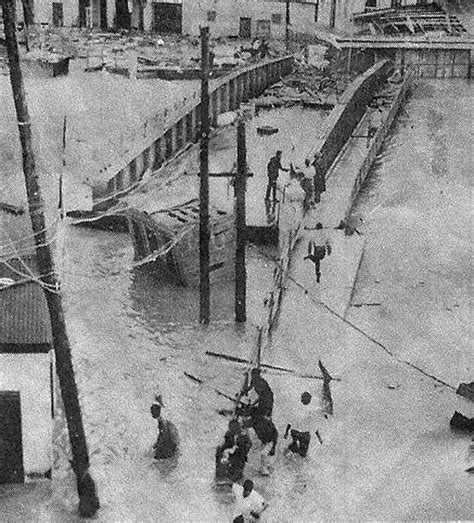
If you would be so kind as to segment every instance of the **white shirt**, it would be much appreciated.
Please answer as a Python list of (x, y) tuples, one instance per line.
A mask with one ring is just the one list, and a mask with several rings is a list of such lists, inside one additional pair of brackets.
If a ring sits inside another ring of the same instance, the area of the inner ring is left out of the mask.
[(309, 432), (313, 436), (318, 427), (317, 425), (318, 415), (318, 410), (313, 404), (313, 400), (307, 405), (299, 404), (294, 411), (290, 419), (291, 429), (297, 430), (301, 432)]
[(254, 521), (254, 519), (251, 515), (252, 512), (259, 514), (264, 510), (266, 504), (264, 498), (254, 490), (245, 498), (243, 496), (243, 486), (233, 483), (232, 488), (236, 501), (236, 516), (241, 515), (244, 517), (244, 521), (249, 522)]

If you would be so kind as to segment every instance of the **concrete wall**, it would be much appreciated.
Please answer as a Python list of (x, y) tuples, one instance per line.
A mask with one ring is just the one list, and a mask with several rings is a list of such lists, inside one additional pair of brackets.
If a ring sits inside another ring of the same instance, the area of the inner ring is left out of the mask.
[[(200, 122), (199, 107), (199, 101), (197, 97), (188, 101), (181, 110), (177, 111), (172, 122), (156, 136), (145, 141), (106, 170), (110, 175), (109, 180), (93, 186), (93, 211), (100, 211), (108, 208), (115, 202), (117, 198), (135, 187), (140, 181), (147, 169), (157, 170), (167, 161), (171, 160), (176, 154), (183, 150), (191, 143), (198, 139)], [(241, 102), (260, 95), (265, 89), (291, 72), (293, 65), (293, 57), (289, 56), (255, 64), (219, 79), (214, 85), (210, 92), (210, 112), (212, 125), (216, 124), (216, 116), (221, 113), (239, 108)], [(189, 128), (186, 122), (190, 123)]]
[[(183, 0), (183, 34), (199, 35), (199, 25), (209, 25), (212, 36), (239, 36), (240, 18), (244, 17), (251, 18), (251, 37), (257, 35), (258, 20), (267, 20), (270, 25), (270, 32), (272, 37), (283, 37), (285, 33), (286, 7), (284, 2), (269, 2), (257, 0)], [(309, 31), (315, 28), (314, 20), (315, 8), (315, 3), (291, 3), (290, 8), (290, 23), (296, 26), (302, 31)], [(216, 12), (216, 17), (214, 21), (208, 20), (208, 12)], [(280, 23), (272, 20), (272, 14), (279, 15)]]
[[(375, 159), (381, 148), (393, 122), (403, 102), (412, 88), (413, 79), (414, 75), (408, 74), (405, 78), (389, 111), (381, 126), (377, 128), (374, 138), (370, 143), (365, 160), (358, 171), (358, 175), (355, 181), (352, 193), (352, 202), (355, 202), (358, 193), (370, 170)], [(346, 217), (351, 212), (348, 207)]]
[(52, 428), (50, 366), (51, 358), (50, 354), (9, 354), (1, 353), (0, 358), (0, 390), (20, 392), (23, 450), (23, 458), (25, 475), (35, 473), (43, 474), (50, 470), (52, 465)]
[(344, 93), (337, 104), (323, 124), (320, 137), (311, 152), (310, 157), (318, 153), (321, 157), (320, 164), (323, 170), (327, 172), (351, 134), (365, 113), (368, 102), (372, 99), (374, 92), (380, 84), (385, 81), (392, 68), (390, 62), (384, 61), (375, 65), (354, 81)]

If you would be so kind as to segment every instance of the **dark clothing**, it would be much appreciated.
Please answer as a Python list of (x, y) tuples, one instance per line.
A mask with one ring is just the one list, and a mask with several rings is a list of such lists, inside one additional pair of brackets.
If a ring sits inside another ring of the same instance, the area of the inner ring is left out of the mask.
[[(252, 445), (250, 438), (245, 434), (236, 435), (228, 431), (224, 438), (224, 443), (216, 448), (216, 479), (228, 479), (233, 482), (240, 481), (242, 478), (249, 451)], [(224, 460), (225, 451), (229, 451), (227, 460)]]
[(228, 477), (234, 482), (240, 481), (243, 477), (243, 473), (250, 449), (252, 445), (250, 438), (246, 434), (242, 434), (236, 437), (236, 448), (234, 452), (229, 455), (228, 470)]
[(314, 264), (317, 283), (320, 283), (321, 271), (320, 272), (321, 265), (321, 261), (325, 258), (326, 254), (331, 255), (331, 250), (330, 245), (317, 245), (310, 243), (308, 247), (308, 255), (304, 258), (311, 260)]
[(269, 200), (271, 199), (276, 200), (277, 183), (276, 179), (272, 180), (269, 177), (266, 191), (265, 200)]
[(311, 437), (309, 432), (301, 432), (297, 430), (291, 429), (290, 433), (293, 440), (288, 449), (292, 452), (298, 454), (302, 457), (306, 456), (308, 451)]
[(284, 169), (281, 165), (281, 160), (282, 159), (277, 156), (273, 156), (270, 160), (267, 166), (267, 170), (268, 178), (271, 179), (277, 179), (279, 175), (279, 170), (284, 170)]
[(314, 201), (319, 204), (320, 198), (321, 193), (325, 192), (326, 188), (325, 173), (320, 166), (319, 166), (317, 162), (314, 166), (315, 168), (315, 174), (313, 178), (314, 192)]
[(313, 184), (310, 178), (303, 178), (300, 183), (301, 183), (301, 186), (305, 193), (304, 206), (305, 210), (309, 209), (313, 200)]
[(257, 378), (259, 379), (253, 381), (253, 388), (258, 395), (258, 399), (256, 404), (252, 410), (252, 416), (256, 415), (260, 415), (264, 416), (271, 417), (272, 415), (274, 400), (274, 396), (272, 391), (269, 385), (266, 380), (262, 378)]
[(275, 155), (270, 160), (267, 166), (267, 170), (268, 182), (265, 199), (267, 200), (270, 199), (270, 195), (272, 194), (273, 200), (276, 200), (277, 181), (279, 174), (279, 170), (285, 170), (281, 165), (281, 158)]
[(156, 442), (154, 446), (155, 454), (155, 459), (166, 459), (174, 456), (178, 449), (178, 433), (176, 427), (170, 421), (160, 418), (158, 421), (159, 434)]

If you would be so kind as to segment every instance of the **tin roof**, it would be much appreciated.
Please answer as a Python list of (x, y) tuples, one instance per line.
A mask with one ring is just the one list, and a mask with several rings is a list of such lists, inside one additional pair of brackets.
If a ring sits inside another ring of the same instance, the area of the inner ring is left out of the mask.
[(0, 353), (11, 352), (21, 352), (25, 353), (46, 352), (51, 349), (52, 341), (52, 336), (50, 318), (44, 292), (40, 285), (34, 282), (27, 282), (13, 285), (0, 289)]

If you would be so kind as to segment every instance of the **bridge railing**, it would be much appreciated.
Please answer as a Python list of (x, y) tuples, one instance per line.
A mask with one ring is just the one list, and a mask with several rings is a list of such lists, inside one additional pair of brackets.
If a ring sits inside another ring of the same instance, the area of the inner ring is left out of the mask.
[[(200, 118), (200, 99), (196, 96), (183, 100), (181, 107), (175, 105), (173, 113), (168, 116), (168, 121), (152, 135), (146, 136), (129, 151), (100, 173), (99, 179), (92, 183), (93, 211), (106, 209), (115, 202), (117, 198), (127, 193), (138, 185), (145, 172), (158, 169), (199, 138)], [(241, 103), (258, 96), (266, 89), (293, 70), (293, 55), (261, 62), (233, 72), (215, 81), (210, 89), (210, 109), (211, 125), (216, 127), (218, 114), (238, 109)]]

